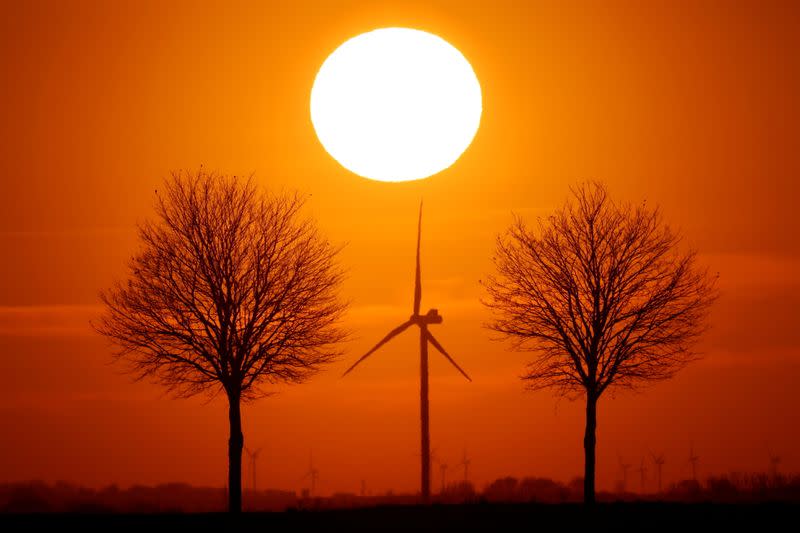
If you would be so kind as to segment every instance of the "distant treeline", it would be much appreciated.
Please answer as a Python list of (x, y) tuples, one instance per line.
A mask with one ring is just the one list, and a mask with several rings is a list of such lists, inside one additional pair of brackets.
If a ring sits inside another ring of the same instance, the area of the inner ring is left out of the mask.
[[(800, 475), (780, 475), (732, 473), (727, 475), (709, 477), (703, 482), (692, 480), (683, 480), (669, 485), (661, 492), (650, 491), (640, 492), (634, 490), (602, 491), (598, 493), (598, 501), (632, 501), (707, 502), (733, 503), (777, 501), (800, 502)], [(480, 500), (495, 502), (524, 502), (557, 503), (578, 502), (583, 500), (583, 478), (576, 478), (566, 485), (547, 478), (524, 478), (520, 480), (512, 477), (505, 477), (490, 483), (479, 496)], [(628, 485), (635, 486), (634, 482)]]
[[(112, 485), (102, 489), (91, 489), (63, 482), (49, 484), (39, 481), (0, 484), (0, 510), (7, 513), (52, 512), (116, 513), (221, 512), (227, 510), (227, 494), (224, 488), (197, 487), (180, 483), (163, 484), (153, 487), (138, 486), (122, 489)], [(685, 480), (672, 484), (661, 493), (611, 492), (598, 492), (599, 501), (628, 501), (713, 502), (736, 503), (775, 501), (800, 502), (800, 475), (733, 474), (710, 477), (703, 482)], [(577, 478), (566, 484), (546, 478), (528, 477), (524, 478), (504, 477), (491, 482), (479, 493), (470, 482), (455, 483), (436, 495), (433, 501), (447, 504), (490, 502), (514, 502), (564, 503), (582, 501), (583, 479)], [(310, 497), (289, 491), (271, 490), (246, 490), (243, 497), (245, 510), (260, 511), (280, 511), (294, 509), (326, 509), (417, 504), (417, 495), (391, 493), (362, 496), (350, 493), (339, 493), (326, 497)]]

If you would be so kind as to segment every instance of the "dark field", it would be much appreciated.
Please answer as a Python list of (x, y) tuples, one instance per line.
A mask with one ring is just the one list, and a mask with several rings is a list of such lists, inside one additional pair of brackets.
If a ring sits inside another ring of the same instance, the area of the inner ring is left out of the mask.
[(260, 531), (288, 530), (297, 531), (499, 531), (569, 531), (580, 530), (603, 531), (628, 531), (700, 529), (720, 531), (724, 528), (754, 528), (758, 531), (785, 529), (795, 521), (800, 505), (783, 503), (730, 504), (622, 503), (604, 503), (591, 510), (584, 509), (580, 504), (494, 504), (411, 506), (395, 506), (345, 510), (309, 511), (289, 511), (278, 513), (245, 513), (237, 518), (215, 513), (203, 514), (10, 514), (0, 515), (0, 527), (6, 531), (50, 529), (101, 530), (173, 527), (177, 530)]

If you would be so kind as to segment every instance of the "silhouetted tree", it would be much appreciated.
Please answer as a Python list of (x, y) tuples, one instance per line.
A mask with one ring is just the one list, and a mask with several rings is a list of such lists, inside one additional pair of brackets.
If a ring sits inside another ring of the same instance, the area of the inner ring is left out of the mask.
[(572, 199), (551, 217), (539, 221), (538, 232), (529, 229), (519, 217), (505, 234), (498, 237), (494, 261), (497, 271), (484, 282), (489, 297), (484, 302), (496, 315), (489, 327), (514, 342), (514, 348), (532, 350), (536, 355), (522, 379), (529, 381), (531, 390), (553, 387), (570, 398), (586, 394), (584, 502), (593, 504), (595, 497), (596, 408), (599, 397), (610, 387), (634, 387), (645, 382), (667, 379), (697, 355), (690, 350), (693, 342), (704, 329), (703, 322), (716, 295), (715, 279), (696, 266), (696, 252), (678, 250), (680, 238), (665, 225), (658, 210), (613, 203), (602, 184), (590, 183), (572, 189)]
[(345, 306), (336, 296), (343, 276), (336, 262), (338, 250), (322, 237), (313, 222), (300, 214), (304, 202), (297, 194), (262, 194), (251, 180), (217, 175), (201, 171), (194, 175), (173, 173), (163, 193), (156, 192), (157, 220), (144, 223), (139, 229), (141, 248), (129, 262), (129, 279), (100, 294), (107, 309), (95, 328), (119, 346), (117, 357), (127, 361), (138, 378), (151, 378), (179, 396), (224, 392), (229, 403), (229, 510), (241, 511), (241, 459), (243, 444), (240, 403), (266, 394), (262, 386), (282, 382), (302, 382), (337, 356), (336, 345), (345, 336), (337, 324)]

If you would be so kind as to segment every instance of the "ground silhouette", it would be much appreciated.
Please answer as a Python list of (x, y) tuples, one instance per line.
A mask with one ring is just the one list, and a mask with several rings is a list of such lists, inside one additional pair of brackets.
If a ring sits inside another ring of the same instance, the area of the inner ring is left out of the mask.
[[(50, 484), (39, 481), (0, 484), (0, 513), (68, 513), (81, 512), (134, 514), (139, 513), (204, 513), (225, 511), (227, 504), (225, 489), (221, 487), (197, 487), (182, 483), (173, 483), (147, 487), (138, 485), (122, 488), (113, 485), (100, 489), (87, 488), (64, 482)], [(800, 504), (800, 475), (774, 475), (767, 473), (734, 473), (709, 477), (702, 482), (689, 479), (676, 481), (660, 492), (647, 493), (599, 491), (597, 500), (604, 503), (704, 503), (748, 505), (773, 502)], [(470, 482), (461, 481), (447, 485), (444, 491), (431, 496), (436, 505), (520, 504), (574, 504), (582, 501), (583, 480), (579, 477), (567, 483), (546, 478), (505, 476), (492, 481), (478, 491)], [(418, 503), (418, 494), (389, 493), (366, 495), (339, 493), (323, 497), (304, 497), (292, 491), (267, 489), (243, 492), (244, 507), (246, 511), (333, 510), (395, 506), (412, 507)]]

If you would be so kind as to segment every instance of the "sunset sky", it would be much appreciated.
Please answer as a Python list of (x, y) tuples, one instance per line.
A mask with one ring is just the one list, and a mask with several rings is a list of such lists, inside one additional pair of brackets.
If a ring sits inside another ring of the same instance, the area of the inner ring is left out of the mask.
[[(500, 476), (541, 476), (566, 481), (583, 474), (583, 404), (525, 390), (519, 378), (529, 354), (512, 352), (482, 326), (489, 318), (478, 281), (490, 271), (495, 238), (518, 214), (533, 222), (563, 204), (572, 185), (591, 178), (604, 181), (615, 200), (655, 204), (718, 278), (721, 295), (710, 316), (711, 329), (699, 344), (706, 357), (668, 381), (643, 390), (605, 395), (598, 406), (598, 487), (609, 490), (620, 477), (617, 455), (636, 465), (651, 452), (665, 452), (664, 483), (690, 477), (689, 446), (700, 456), (699, 474), (768, 470), (768, 450), (782, 457), (781, 471), (800, 471), (800, 421), (797, 385), (800, 380), (800, 245), (797, 209), (800, 169), (800, 8), (793, 3), (426, 1), (218, 2), (4, 2), (0, 10), (0, 420), (0, 481), (66, 480), (94, 487), (178, 481), (222, 487), (226, 478), (227, 420), (225, 398), (173, 400), (157, 385), (133, 382), (111, 359), (112, 347), (88, 325), (101, 311), (97, 292), (126, 274), (126, 260), (137, 248), (136, 223), (153, 216), (154, 190), (172, 170), (205, 168), (227, 174), (253, 174), (262, 187), (309, 193), (308, 209), (329, 239), (346, 245), (340, 259), (349, 273), (342, 294), (352, 302), (345, 324), (355, 333), (343, 359), (305, 385), (276, 388), (277, 395), (244, 407), (245, 444), (261, 451), (258, 488), (302, 489), (312, 450), (321, 493), (359, 492), (362, 478), (371, 492), (419, 490), (419, 361), (416, 335), (410, 330), (342, 380), (345, 368), (412, 311), (416, 209), (424, 197), (422, 252), (423, 311), (436, 306), (445, 319), (433, 332), (475, 381), (468, 383), (436, 353), (431, 355), (431, 440), (438, 456), (451, 465), (448, 478), (462, 476), (455, 466), (465, 448), (472, 461), (470, 476), (479, 488)], [(371, 29), (402, 25), (435, 33), (457, 47), (471, 63), (483, 90), (483, 114), (477, 136), (456, 165), (426, 180), (396, 184), (364, 180), (341, 167), (320, 145), (309, 118), (309, 92), (320, 65), (343, 41)], [(435, 466), (432, 487), (441, 485)]]

